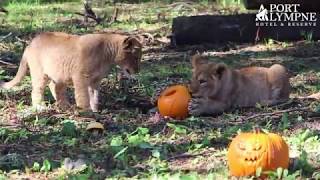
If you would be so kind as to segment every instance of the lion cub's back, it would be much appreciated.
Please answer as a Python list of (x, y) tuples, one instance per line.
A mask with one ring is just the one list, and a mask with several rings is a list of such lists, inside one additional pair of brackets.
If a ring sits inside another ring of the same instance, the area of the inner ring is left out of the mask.
[(283, 65), (275, 64), (268, 68), (262, 67), (253, 67), (243, 68), (238, 71), (242, 76), (242, 83), (241, 90), (242, 94), (238, 100), (239, 106), (254, 106), (258, 102), (262, 102), (268, 100), (287, 99), (289, 96), (290, 87), (289, 83), (289, 79), (286, 68)]
[(76, 35), (69, 34), (61, 32), (42, 32), (33, 39), (31, 43), (32, 46), (40, 46), (44, 47), (52, 45), (57, 46), (66, 45), (70, 46), (72, 44), (76, 44), (76, 42), (80, 36)]
[(73, 65), (73, 61), (77, 60), (78, 55), (79, 51), (79, 45), (78, 40), (80, 36), (67, 34), (60, 32), (43, 32), (35, 37), (30, 44), (26, 50), (25, 54), (31, 71), (41, 71), (55, 81), (66, 81), (70, 76), (72, 72)]
[(241, 74), (252, 81), (254, 81), (261, 85), (261, 83), (265, 83), (269, 84), (269, 83), (273, 85), (280, 84), (288, 83), (289, 81), (289, 76), (285, 67), (279, 64), (275, 64), (268, 68), (264, 67), (251, 67), (243, 68), (239, 70), (240, 74)]
[(268, 70), (268, 81), (272, 86), (273, 89), (277, 89), (280, 90), (279, 98), (282, 99), (288, 99), (289, 97), (291, 87), (290, 86), (289, 79), (289, 75), (287, 69), (283, 66), (279, 64), (273, 64)]
[(238, 85), (239, 83), (239, 94), (236, 99), (236, 105), (240, 107), (248, 107), (255, 106), (257, 102), (260, 102), (266, 99), (268, 99), (269, 95), (269, 88), (267, 78), (267, 74), (268, 68), (260, 67), (248, 67), (240, 69), (238, 71), (240, 75)]

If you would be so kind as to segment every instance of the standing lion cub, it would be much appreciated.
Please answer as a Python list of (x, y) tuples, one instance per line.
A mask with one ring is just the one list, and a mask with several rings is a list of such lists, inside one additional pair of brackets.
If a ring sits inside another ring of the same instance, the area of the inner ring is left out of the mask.
[(270, 68), (258, 67), (251, 67), (234, 70), (229, 68), (224, 64), (209, 63), (208, 61), (199, 55), (194, 55), (192, 58), (193, 73), (190, 88), (193, 97), (189, 104), (189, 111), (191, 115), (197, 116), (206, 114), (207, 115), (217, 115), (233, 107), (250, 107), (254, 106), (258, 103), (264, 105), (273, 105), (287, 101), (289, 97), (290, 87), (288, 74), (286, 70), (282, 65), (276, 64), (272, 65)]
[(64, 106), (69, 104), (66, 97), (66, 87), (71, 84), (74, 85), (76, 105), (80, 108), (86, 110), (98, 111), (98, 91), (100, 82), (110, 70), (112, 64), (118, 64), (126, 74), (131, 74), (139, 71), (139, 66), (142, 54), (142, 45), (136, 37), (114, 34), (89, 34), (80, 36), (78, 35), (71, 35), (59, 32), (47, 32), (42, 33), (35, 37), (25, 50), (16, 76), (12, 81), (0, 84), (0, 87), (8, 89), (18, 84), (27, 73), (29, 66), (32, 83), (32, 104), (35, 106), (41, 104), (45, 87), (49, 84), (49, 87), (58, 105)]

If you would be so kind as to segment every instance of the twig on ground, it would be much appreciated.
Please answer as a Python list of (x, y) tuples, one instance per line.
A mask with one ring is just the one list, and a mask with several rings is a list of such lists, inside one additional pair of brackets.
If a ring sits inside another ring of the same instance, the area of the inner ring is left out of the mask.
[(16, 143), (14, 144), (0, 144), (0, 149), (11, 148), (17, 147), (24, 148), (26, 147), (23, 145), (21, 145)]
[(10, 129), (15, 128), (21, 128), (22, 126), (23, 125), (15, 124), (0, 124), (0, 127), (12, 128)]
[(320, 100), (320, 92), (316, 93), (315, 93), (305, 97), (299, 97), (299, 99), (311, 99)]
[(205, 151), (200, 153), (192, 154), (185, 153), (174, 156), (169, 157), (165, 160), (169, 161), (177, 159), (186, 158), (191, 158), (199, 156), (204, 156), (209, 154), (210, 153), (215, 152), (215, 150), (211, 149), (212, 150)]
[(0, 40), (1, 41), (2, 41), (7, 38), (11, 36), (12, 34), (12, 32), (10, 32), (6, 35), (1, 37)]
[(15, 64), (4, 61), (0, 58), (0, 63), (5, 64), (5, 65), (16, 66)]
[(199, 153), (197, 154), (181, 154), (167, 158), (166, 160), (169, 161), (177, 159), (186, 158), (191, 158), (204, 155), (207, 153)]
[(24, 46), (28, 44), (29, 42), (20, 38), (17, 36), (14, 37), (18, 40), (18, 41), (23, 43), (24, 45)]
[(301, 108), (297, 108), (293, 109), (282, 110), (268, 113), (264, 113), (256, 114), (246, 117), (241, 120), (246, 121), (259, 117), (264, 116), (271, 116), (279, 114), (292, 112), (297, 111), (305, 112), (308, 113), (310, 112), (309, 108), (305, 107)]

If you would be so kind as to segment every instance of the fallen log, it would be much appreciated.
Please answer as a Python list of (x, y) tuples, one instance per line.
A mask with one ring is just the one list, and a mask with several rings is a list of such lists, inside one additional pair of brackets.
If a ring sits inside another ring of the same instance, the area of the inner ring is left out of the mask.
[[(257, 26), (256, 21), (256, 14), (241, 14), (239, 15), (219, 15), (189, 16), (191, 17), (184, 16), (178, 17), (173, 19), (172, 30), (172, 36), (173, 34), (172, 42), (178, 45), (191, 44), (214, 43), (237, 42), (255, 42), (258, 36), (260, 40), (272, 38), (271, 39), (282, 41), (304, 40), (308, 34), (314, 41), (320, 39), (320, 25), (312, 26), (280, 26), (280, 22), (277, 22), (277, 27), (275, 23), (269, 23), (269, 26)], [(317, 19), (320, 19), (320, 17), (317, 13)]]

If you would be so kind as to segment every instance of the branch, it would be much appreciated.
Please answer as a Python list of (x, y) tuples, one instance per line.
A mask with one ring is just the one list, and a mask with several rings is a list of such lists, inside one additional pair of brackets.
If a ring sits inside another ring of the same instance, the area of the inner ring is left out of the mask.
[(29, 41), (25, 40), (22, 39), (17, 36), (14, 37), (18, 40), (18, 41), (23, 43), (25, 45), (29, 44)]
[(191, 158), (199, 156), (204, 156), (209, 154), (213, 154), (212, 153), (217, 151), (213, 149), (209, 149), (206, 151), (194, 154), (185, 153), (176, 155), (174, 156), (169, 157), (165, 160), (169, 161), (177, 159), (186, 158)]
[(101, 18), (94, 16), (90, 15), (86, 15), (82, 13), (76, 12), (75, 14), (85, 17), (87, 17), (93, 19), (95, 21), (96, 21), (97, 24), (100, 24), (102, 20)]
[(316, 93), (310, 95), (306, 97), (298, 97), (301, 99), (311, 99), (320, 100), (320, 92)]
[(12, 32), (9, 32), (7, 35), (0, 37), (0, 41), (2, 41), (7, 38), (11, 36), (12, 34)]
[(310, 112), (309, 109), (310, 108), (304, 107), (303, 108), (299, 108), (291, 109), (283, 110), (267, 113), (263, 113), (257, 114), (243, 118), (244, 121), (247, 121), (258, 117), (265, 116), (271, 116), (273, 115), (285, 113), (297, 111), (306, 112)]
[(15, 64), (4, 61), (0, 58), (0, 63), (11, 66), (17, 66)]
[(117, 19), (118, 19), (119, 14), (119, 10), (116, 6), (115, 8), (112, 16), (110, 19), (109, 24), (111, 24), (118, 21)]

